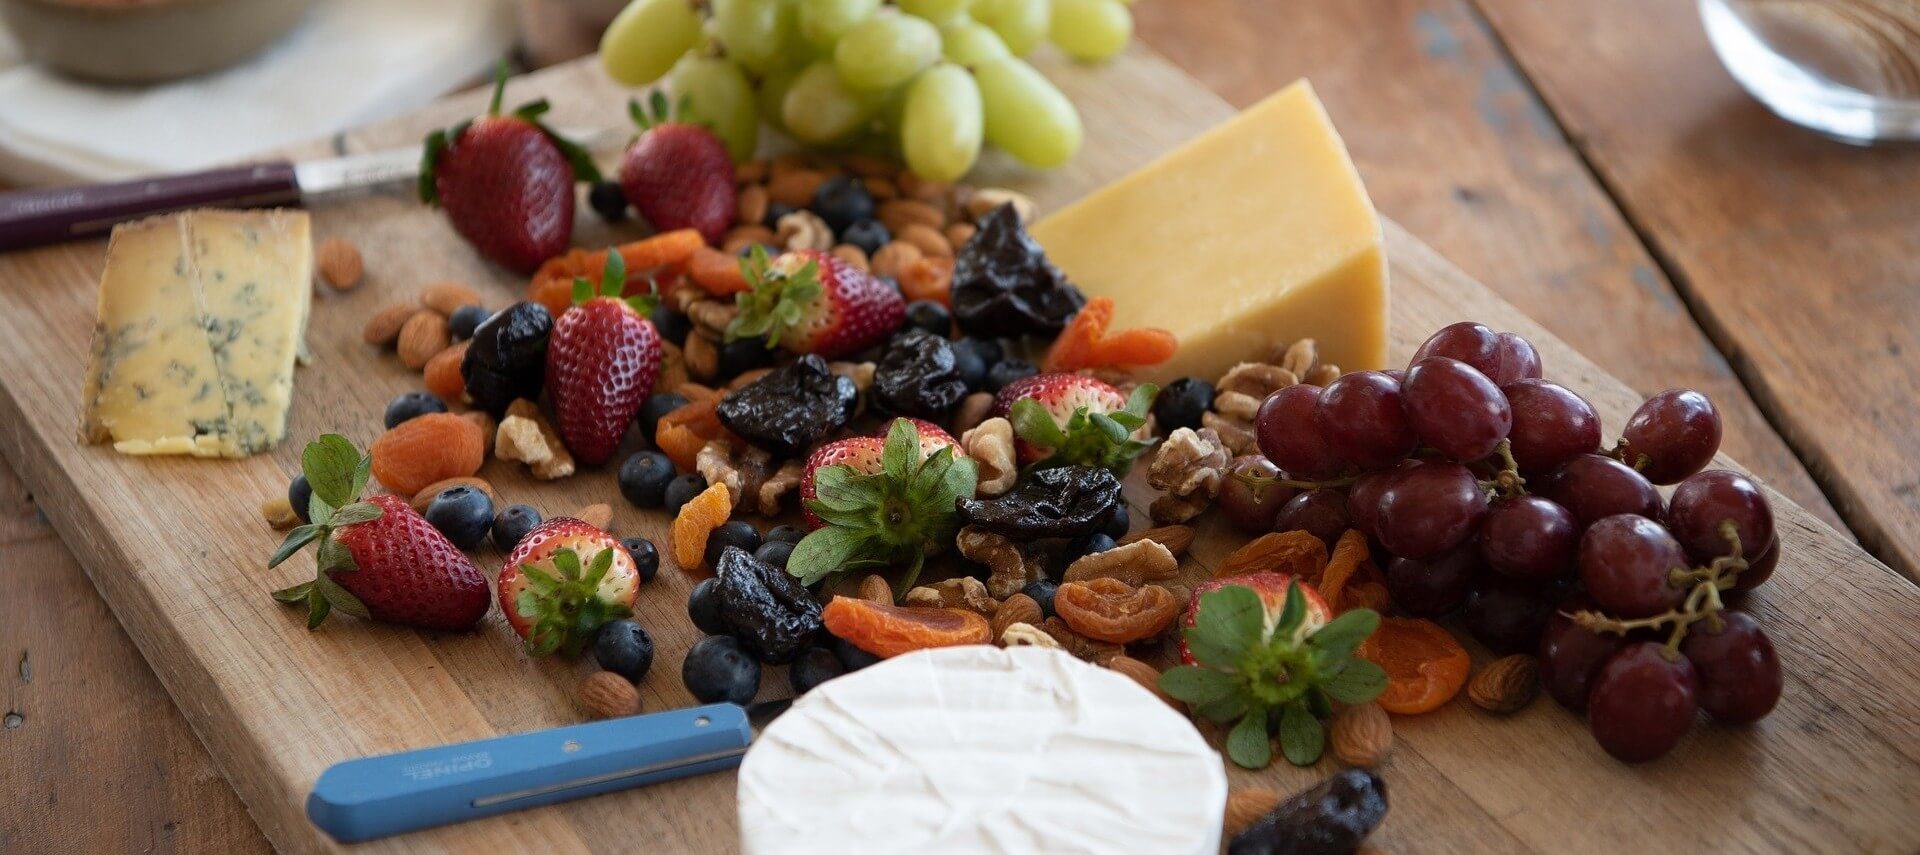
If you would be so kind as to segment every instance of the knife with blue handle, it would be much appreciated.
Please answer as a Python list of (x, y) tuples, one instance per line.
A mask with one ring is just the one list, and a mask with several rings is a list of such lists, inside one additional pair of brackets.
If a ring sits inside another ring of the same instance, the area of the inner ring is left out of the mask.
[(306, 804), (310, 820), (340, 843), (351, 843), (737, 767), (753, 738), (752, 720), (764, 720), (785, 710), (788, 700), (757, 704), (752, 710), (726, 703), (619, 718), (346, 761), (327, 768), (317, 780)]

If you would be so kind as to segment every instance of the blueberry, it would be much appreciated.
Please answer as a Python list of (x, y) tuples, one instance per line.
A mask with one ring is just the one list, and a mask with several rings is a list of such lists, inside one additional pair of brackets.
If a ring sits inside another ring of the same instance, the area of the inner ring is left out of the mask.
[(783, 541), (769, 541), (764, 543), (754, 552), (754, 556), (757, 560), (781, 569), (785, 569), (796, 544)]
[(420, 391), (405, 392), (394, 398), (386, 408), (383, 421), (386, 428), (390, 430), (411, 419), (426, 414), (447, 412), (447, 406), (442, 400), (430, 392)]
[(988, 363), (983, 360), (976, 351), (969, 349), (962, 349), (956, 346), (952, 349), (956, 376), (969, 392), (980, 391), (986, 383), (988, 374)]
[(768, 347), (767, 340), (763, 337), (739, 338), (720, 346), (717, 364), (717, 372), (720, 377), (731, 378), (752, 369), (763, 367), (772, 363), (775, 352)]
[(634, 561), (642, 583), (651, 582), (655, 577), (659, 568), (659, 553), (653, 542), (646, 538), (636, 536), (622, 539), (621, 544), (627, 551)]
[(885, 225), (874, 219), (863, 219), (853, 223), (840, 233), (839, 242), (855, 245), (871, 256), (892, 240), (892, 235)]
[(986, 391), (997, 392), (1003, 387), (1017, 380), (1037, 374), (1038, 368), (1029, 361), (1018, 359), (1006, 359), (999, 362), (991, 364), (987, 376)]
[(906, 323), (910, 326), (919, 328), (945, 339), (951, 332), (951, 314), (943, 304), (932, 300), (917, 300), (907, 304), (905, 308)]
[(717, 566), (719, 556), (728, 547), (738, 547), (748, 553), (753, 553), (761, 544), (760, 534), (751, 524), (742, 520), (730, 520), (715, 528), (709, 535), (704, 555), (705, 564), (710, 567)]
[(669, 307), (663, 303), (655, 308), (650, 317), (662, 341), (678, 344), (683, 343), (692, 331), (692, 321), (688, 316)]
[(1038, 603), (1042, 611), (1043, 617), (1051, 617), (1055, 615), (1054, 601), (1058, 588), (1058, 584), (1052, 580), (1042, 579), (1029, 583), (1022, 591)]
[(801, 652), (790, 666), (789, 675), (793, 692), (797, 695), (803, 694), (815, 687), (846, 672), (846, 668), (832, 650), (824, 647), (811, 647)]
[(621, 222), (627, 217), (629, 203), (622, 187), (617, 181), (601, 181), (593, 184), (589, 193), (589, 202), (594, 211), (606, 222)]
[(762, 540), (767, 543), (778, 542), (784, 542), (796, 544), (806, 535), (806, 531), (797, 527), (783, 524), (774, 527), (766, 532)]
[(1006, 358), (1005, 349), (997, 340), (989, 338), (973, 337), (966, 337), (959, 340), (955, 345), (956, 349), (963, 349), (975, 352), (985, 364), (991, 365), (999, 362)]
[(779, 202), (771, 202), (761, 224), (770, 229), (777, 229), (778, 220), (783, 217), (794, 212), (799, 209), (794, 206)]
[(654, 644), (648, 633), (635, 620), (619, 619), (604, 624), (596, 633), (593, 644), (593, 657), (601, 668), (635, 682), (641, 680), (649, 670), (654, 657)]
[(722, 590), (718, 577), (703, 580), (694, 586), (690, 593), (687, 606), (689, 615), (694, 625), (703, 632), (710, 634), (726, 633), (730, 630), (721, 615)]
[(1130, 529), (1130, 514), (1125, 504), (1116, 504), (1106, 525), (1099, 530), (1111, 539), (1117, 540), (1126, 536)]
[(650, 443), (656, 435), (659, 419), (668, 413), (690, 402), (685, 396), (670, 391), (652, 394), (643, 404), (636, 416), (636, 421), (644, 436)]
[(816, 190), (811, 205), (812, 210), (838, 235), (856, 222), (872, 218), (875, 210), (874, 200), (859, 180), (850, 176), (836, 176), (821, 183)]
[(830, 647), (847, 672), (857, 671), (879, 662), (881, 658), (864, 650), (841, 638), (833, 635), (830, 642)]
[(494, 512), (492, 502), (483, 491), (467, 485), (459, 485), (443, 490), (433, 498), (425, 513), (426, 520), (443, 534), (456, 546), (463, 550), (476, 549), (488, 535), (493, 522)]
[(542, 516), (535, 508), (524, 504), (514, 504), (502, 510), (493, 522), (491, 532), (494, 543), (501, 552), (510, 552), (531, 530), (542, 522)]
[(1204, 380), (1194, 377), (1183, 377), (1170, 382), (1160, 391), (1152, 405), (1151, 412), (1161, 432), (1168, 433), (1180, 428), (1199, 429), (1202, 423), (1202, 415), (1211, 407), (1215, 392), (1214, 387)]
[(745, 652), (733, 637), (714, 635), (702, 639), (690, 648), (683, 663), (682, 674), (683, 681), (690, 694), (703, 703), (729, 702), (742, 705), (750, 703), (758, 692), (761, 676), (761, 664)]
[(288, 488), (288, 499), (293, 510), (302, 523), (310, 523), (309, 511), (312, 489), (306, 477), (303, 473), (294, 477)]
[(697, 473), (687, 473), (677, 477), (666, 486), (663, 499), (666, 512), (671, 515), (677, 515), (682, 506), (708, 487), (706, 479)]
[(492, 315), (482, 306), (474, 304), (462, 306), (454, 311), (449, 320), (449, 329), (453, 340), (458, 341), (470, 339), (479, 325)]
[(623, 496), (635, 506), (646, 508), (658, 507), (663, 503), (666, 489), (675, 476), (675, 464), (664, 454), (657, 451), (641, 451), (630, 456), (620, 467), (617, 478), (619, 488)]
[(1082, 557), (1107, 551), (1113, 549), (1116, 544), (1113, 538), (1102, 532), (1097, 532), (1070, 540), (1062, 556), (1063, 564), (1069, 564)]

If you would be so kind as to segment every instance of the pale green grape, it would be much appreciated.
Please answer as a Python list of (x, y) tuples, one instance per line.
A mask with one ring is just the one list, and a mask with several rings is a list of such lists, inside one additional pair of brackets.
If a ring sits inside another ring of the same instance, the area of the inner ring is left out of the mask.
[(880, 5), (880, 0), (799, 0), (798, 13), (798, 28), (807, 41), (818, 49), (831, 49), (846, 32), (873, 15)]
[(607, 72), (615, 80), (628, 86), (642, 86), (658, 80), (685, 54), (700, 42), (702, 21), (688, 0), (633, 0), (613, 20), (603, 34), (600, 44), (600, 57)]
[(711, 0), (711, 19), (714, 31), (729, 57), (754, 74), (763, 74), (781, 58), (781, 51), (788, 32), (793, 29), (795, 11), (792, 4), (783, 0)]
[(1068, 56), (1081, 61), (1100, 61), (1110, 58), (1124, 49), (1132, 35), (1133, 23), (1129, 11), (1117, 0), (1052, 0), (1052, 13), (1049, 31), (1051, 40)]
[(885, 90), (904, 84), (940, 57), (941, 41), (938, 30), (931, 23), (916, 17), (888, 12), (872, 16), (845, 33), (834, 49), (834, 64), (844, 82), (850, 87), (865, 91)]
[(782, 119), (787, 131), (800, 141), (811, 144), (830, 144), (846, 140), (862, 127), (880, 105), (877, 96), (850, 89), (844, 85), (831, 62), (819, 61), (805, 68), (792, 83), (782, 100)]
[(895, 0), (903, 12), (937, 23), (945, 22), (965, 13), (972, 4), (974, 0)]
[(1016, 56), (1023, 56), (1030, 52), (1047, 36), (1050, 17), (1050, 0), (976, 0), (972, 13), (973, 17), (999, 35), (1007, 48)]
[(777, 128), (784, 130), (783, 107), (785, 96), (802, 70), (801, 66), (780, 65), (771, 69), (762, 76), (756, 91), (759, 112), (764, 121)]
[(718, 135), (735, 161), (744, 161), (752, 156), (757, 145), (759, 120), (754, 93), (745, 73), (738, 65), (727, 59), (689, 54), (674, 66), (667, 80), (676, 101), (684, 104), (683, 119), (706, 125)]
[(942, 25), (940, 31), (943, 44), (943, 54), (948, 60), (966, 66), (974, 66), (984, 61), (1012, 55), (1006, 45), (992, 29), (969, 18), (957, 17)]
[(973, 165), (980, 151), (983, 133), (981, 92), (972, 75), (960, 66), (942, 63), (927, 70), (915, 79), (908, 89), (900, 129), (901, 145), (906, 164), (914, 174), (937, 181), (953, 181), (965, 174)]
[(1069, 99), (1041, 74), (1022, 60), (1010, 57), (985, 62), (974, 69), (983, 106), (985, 139), (1032, 167), (1049, 168), (1063, 164), (1076, 153), (1082, 141), (1083, 131), (1079, 116)]

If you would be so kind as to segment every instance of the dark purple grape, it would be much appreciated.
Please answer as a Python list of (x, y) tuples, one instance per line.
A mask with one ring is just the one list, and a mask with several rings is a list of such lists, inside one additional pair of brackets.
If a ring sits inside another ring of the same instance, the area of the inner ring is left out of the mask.
[(1347, 508), (1353, 527), (1370, 536), (1375, 536), (1377, 529), (1377, 517), (1380, 495), (1400, 469), (1370, 472), (1360, 475), (1348, 489)]
[(1773, 574), (1780, 556), (1780, 545), (1777, 533), (1764, 552), (1757, 558), (1750, 561), (1749, 566), (1738, 574), (1732, 591), (1742, 593), (1753, 590), (1761, 585)]
[(1699, 685), (1698, 704), (1717, 720), (1731, 724), (1747, 724), (1766, 716), (1778, 701), (1783, 683), (1779, 661), (1769, 637), (1752, 617), (1741, 611), (1723, 611), (1719, 616), (1724, 623), (1719, 632), (1709, 630), (1705, 621), (1692, 624), (1681, 644), (1681, 651), (1697, 671)]
[(1428, 562), (1396, 557), (1389, 563), (1385, 574), (1387, 587), (1393, 603), (1401, 611), (1411, 616), (1432, 618), (1451, 612), (1464, 602), (1471, 584), (1482, 565), (1478, 552), (1471, 542)]
[(1376, 536), (1396, 556), (1423, 560), (1435, 558), (1463, 544), (1474, 534), (1487, 510), (1489, 500), (1472, 473), (1459, 463), (1421, 462), (1397, 473), (1380, 494), (1375, 515)]
[(1588, 703), (1589, 728), (1602, 748), (1619, 760), (1632, 763), (1653, 760), (1671, 751), (1692, 725), (1697, 708), (1698, 679), (1693, 665), (1684, 657), (1668, 658), (1664, 646), (1656, 642), (1635, 642), (1615, 654), (1602, 667), (1593, 680)]
[(1537, 379), (1523, 379), (1501, 387), (1512, 408), (1512, 427), (1509, 435), (1511, 451), (1523, 475), (1531, 477), (1549, 474), (1562, 464), (1578, 455), (1598, 451), (1601, 441), (1601, 422), (1590, 403), (1577, 394), (1557, 384)]
[(1318, 489), (1300, 493), (1283, 505), (1275, 519), (1273, 531), (1305, 530), (1323, 541), (1331, 551), (1343, 533), (1352, 526), (1345, 494), (1333, 489)]
[(1416, 351), (1409, 364), (1415, 364), (1429, 357), (1445, 357), (1463, 362), (1490, 376), (1499, 366), (1498, 351), (1499, 335), (1481, 323), (1469, 321), (1460, 321), (1442, 328), (1430, 336)]
[(1699, 391), (1672, 388), (1649, 398), (1637, 409), (1624, 428), (1622, 438), (1627, 444), (1625, 459), (1654, 484), (1673, 484), (1707, 465), (1719, 448), (1722, 434), (1721, 420), (1711, 400)]
[(1720, 530), (1722, 522), (1733, 523), (1742, 548), (1742, 557), (1751, 562), (1759, 557), (1775, 539), (1774, 517), (1766, 497), (1755, 483), (1741, 474), (1726, 470), (1707, 470), (1687, 477), (1675, 488), (1669, 502), (1666, 522), (1672, 533), (1696, 562), (1703, 563), (1731, 554), (1731, 546)]
[(1361, 371), (1343, 375), (1328, 385), (1320, 396), (1317, 411), (1320, 433), (1335, 456), (1363, 469), (1378, 469), (1391, 466), (1411, 453), (1418, 443), (1403, 407), (1399, 382), (1380, 371)]
[(1296, 477), (1308, 479), (1326, 478), (1338, 474), (1344, 467), (1342, 461), (1332, 453), (1318, 425), (1316, 415), (1323, 388), (1310, 384), (1300, 383), (1278, 390), (1263, 401), (1256, 416), (1256, 437), (1262, 452), (1284, 471)]
[(1409, 422), (1421, 441), (1460, 461), (1478, 460), (1494, 452), (1500, 440), (1506, 438), (1512, 426), (1512, 411), (1505, 397), (1491, 380), (1465, 363), (1443, 357), (1430, 357), (1413, 364), (1402, 387), (1402, 397)]
[(1264, 457), (1257, 455), (1243, 455), (1233, 459), (1226, 468), (1216, 503), (1232, 523), (1247, 532), (1260, 533), (1271, 531), (1280, 508), (1297, 494), (1298, 490), (1280, 483), (1281, 471)]
[(1465, 608), (1465, 622), (1472, 635), (1490, 649), (1502, 655), (1534, 651), (1561, 595), (1558, 589), (1526, 585), (1495, 574), (1482, 574), (1470, 587)]
[(1592, 679), (1609, 658), (1627, 644), (1626, 638), (1613, 633), (1597, 633), (1581, 626), (1568, 615), (1593, 608), (1593, 603), (1582, 597), (1563, 602), (1549, 619), (1541, 637), (1538, 653), (1538, 672), (1542, 688), (1565, 708), (1578, 711), (1586, 708)]
[(1537, 351), (1530, 342), (1516, 333), (1504, 332), (1498, 334), (1494, 349), (1495, 367), (1491, 372), (1483, 370), (1498, 385), (1502, 387), (1523, 379), (1538, 378), (1542, 377), (1542, 364)]
[(1618, 461), (1598, 454), (1582, 454), (1571, 459), (1551, 476), (1542, 494), (1572, 512), (1583, 528), (1602, 518), (1625, 513), (1635, 514), (1657, 520), (1664, 516), (1660, 494), (1647, 479)]
[(1572, 572), (1580, 538), (1579, 527), (1571, 512), (1548, 500), (1534, 496), (1516, 496), (1494, 503), (1481, 526), (1479, 540), (1480, 553), (1490, 569), (1520, 581), (1539, 583), (1565, 577)]
[(1579, 543), (1579, 579), (1604, 612), (1628, 619), (1651, 617), (1681, 604), (1687, 593), (1687, 587), (1672, 585), (1670, 571), (1690, 566), (1680, 545), (1659, 523), (1638, 515), (1622, 514), (1601, 519), (1588, 528)]

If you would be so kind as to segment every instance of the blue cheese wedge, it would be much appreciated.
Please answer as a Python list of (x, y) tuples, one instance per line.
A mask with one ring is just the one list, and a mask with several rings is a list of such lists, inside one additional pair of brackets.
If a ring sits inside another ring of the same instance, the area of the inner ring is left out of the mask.
[(114, 230), (102, 279), (90, 364), (84, 389), (81, 441), (110, 444), (124, 454), (171, 454), (239, 458), (270, 448), (285, 436), (296, 360), (302, 352), (311, 294), (312, 254), (309, 218), (305, 212), (289, 210), (254, 212), (199, 210), (119, 226)]

